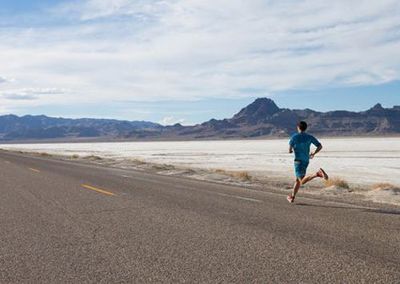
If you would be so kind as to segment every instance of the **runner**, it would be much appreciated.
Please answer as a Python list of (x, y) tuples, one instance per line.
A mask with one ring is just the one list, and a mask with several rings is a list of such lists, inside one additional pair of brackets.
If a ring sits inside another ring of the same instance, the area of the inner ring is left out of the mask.
[[(306, 171), (309, 164), (309, 159), (312, 159), (317, 153), (321, 151), (322, 145), (315, 137), (305, 132), (307, 128), (307, 123), (304, 121), (300, 121), (297, 125), (298, 133), (294, 134), (291, 138), (289, 142), (289, 153), (294, 153), (295, 158), (294, 161), (294, 165), (296, 180), (293, 189), (293, 193), (287, 196), (287, 200), (291, 203), (293, 203), (300, 186), (305, 184), (313, 179), (318, 177), (327, 180), (328, 176), (325, 171), (321, 167), (316, 173), (306, 176)], [(310, 153), (310, 147), (311, 143), (317, 147), (315, 151)]]

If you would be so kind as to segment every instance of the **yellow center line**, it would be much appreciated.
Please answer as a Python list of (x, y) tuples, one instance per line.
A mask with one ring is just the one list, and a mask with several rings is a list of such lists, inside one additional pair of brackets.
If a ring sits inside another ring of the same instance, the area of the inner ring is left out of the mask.
[(33, 168), (28, 168), (32, 171), (35, 172), (40, 173), (40, 170)]
[(112, 196), (116, 195), (115, 194), (111, 192), (101, 189), (88, 185), (84, 184), (81, 184), (82, 187), (88, 189), (104, 194)]

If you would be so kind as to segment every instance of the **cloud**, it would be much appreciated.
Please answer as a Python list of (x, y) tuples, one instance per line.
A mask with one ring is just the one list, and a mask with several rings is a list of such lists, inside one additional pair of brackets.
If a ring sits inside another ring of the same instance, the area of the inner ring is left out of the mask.
[(3, 77), (0, 76), (0, 84), (5, 83), (9, 83), (14, 81), (14, 79), (11, 79)]
[(178, 123), (183, 124), (185, 124), (186, 119), (176, 119), (175, 117), (171, 116), (166, 116), (168, 117), (164, 117), (161, 121), (159, 121), (160, 124), (165, 125), (173, 125)]
[(50, 84), (56, 88), (72, 90), (61, 95), (46, 96), (46, 100), (39, 100), (37, 94), (20, 94), (19, 98), (45, 104), (96, 103), (109, 103), (126, 100), (147, 101), (172, 100), (194, 100), (208, 98), (238, 98), (251, 96), (254, 89), (257, 96), (289, 90), (380, 84), (400, 79), (400, 33), (400, 2), (392, 0), (372, 1), (297, 1), (183, 0), (163, 1), (159, 0), (90, 0), (86, 1), (68, 1), (47, 11), (46, 17), (37, 14), (38, 18), (50, 18), (57, 24), (42, 23), (37, 19), (32, 24), (13, 26), (0, 32), (0, 72), (19, 79), (12, 86), (19, 90), (28, 88), (43, 89)]
[(83, 1), (68, 2), (61, 5), (56, 9), (60, 12), (70, 14), (74, 14), (84, 21), (117, 16), (128, 16), (135, 17), (138, 19), (142, 19), (153, 18), (161, 15), (163, 8), (168, 6), (167, 2), (158, 0), (154, 1), (142, 0), (89, 0)]
[(18, 100), (16, 101), (22, 100), (20, 101), (29, 100), (35, 100), (42, 96), (47, 95), (56, 95), (65, 94), (66, 91), (61, 89), (51, 88), (28, 88), (24, 89), (20, 89), (12, 90), (0, 91), (0, 97), (1, 97), (8, 100)]
[(33, 100), (37, 99), (37, 96), (33, 95), (22, 94), (14, 93), (5, 93), (1, 95), (4, 98), (8, 100)]

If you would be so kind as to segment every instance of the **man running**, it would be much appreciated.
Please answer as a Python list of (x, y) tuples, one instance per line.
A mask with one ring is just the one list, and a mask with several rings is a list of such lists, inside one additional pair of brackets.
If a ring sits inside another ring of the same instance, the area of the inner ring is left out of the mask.
[[(305, 132), (307, 128), (307, 123), (304, 121), (300, 121), (297, 125), (298, 133), (294, 134), (291, 138), (289, 142), (289, 153), (294, 153), (295, 157), (294, 162), (294, 167), (295, 171), (296, 179), (293, 189), (293, 193), (287, 196), (287, 200), (291, 203), (293, 203), (296, 195), (301, 185), (305, 184), (313, 179), (318, 177), (327, 180), (328, 176), (325, 171), (321, 167), (317, 173), (306, 176), (306, 171), (309, 164), (309, 159), (312, 159), (317, 153), (321, 151), (322, 145), (315, 137)], [(311, 143), (317, 147), (315, 151), (310, 153), (310, 147)]]

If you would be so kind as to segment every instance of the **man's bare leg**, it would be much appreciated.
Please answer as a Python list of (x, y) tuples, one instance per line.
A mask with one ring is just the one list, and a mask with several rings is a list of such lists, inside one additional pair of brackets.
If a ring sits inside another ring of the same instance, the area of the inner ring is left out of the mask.
[(317, 172), (311, 175), (309, 175), (305, 177), (301, 180), (301, 184), (303, 185), (312, 180), (318, 177), (320, 178), (324, 178), (326, 181), (328, 178), (328, 176), (325, 171), (321, 168), (319, 168), (321, 169)]
[(293, 198), (294, 199), (299, 190), (300, 186), (301, 186), (302, 182), (301, 178), (297, 178), (294, 185), (293, 190), (292, 196)]
[(293, 203), (296, 195), (298, 192), (300, 187), (310, 181), (318, 177), (320, 178), (324, 178), (326, 181), (328, 178), (328, 176), (325, 171), (321, 168), (320, 169), (318, 172), (311, 175), (306, 176), (302, 178), (297, 178), (295, 183), (293, 187), (293, 192), (292, 194), (287, 196), (287, 200), (291, 203)]
[(312, 180), (320, 176), (316, 173), (315, 173), (311, 175), (309, 175), (305, 177), (301, 180), (301, 184), (303, 185)]

